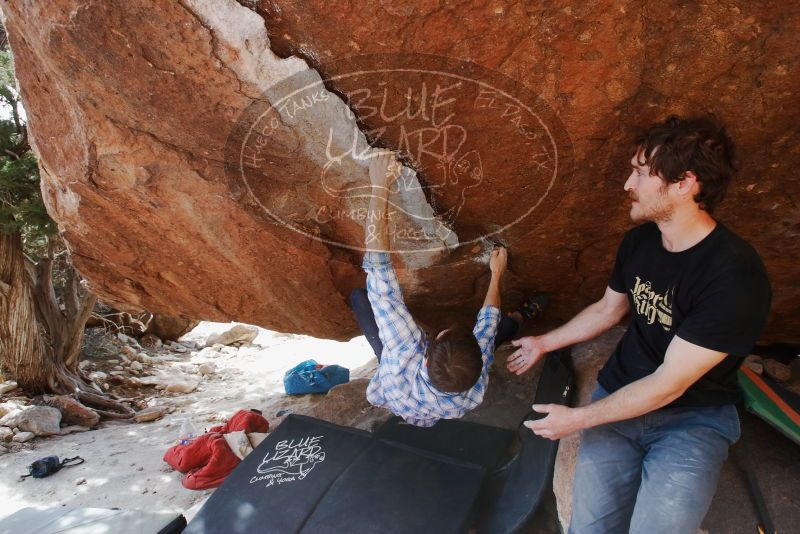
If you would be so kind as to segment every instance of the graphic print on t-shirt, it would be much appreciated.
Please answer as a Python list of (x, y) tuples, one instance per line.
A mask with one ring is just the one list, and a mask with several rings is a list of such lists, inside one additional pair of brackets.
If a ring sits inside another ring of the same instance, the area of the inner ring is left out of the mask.
[(675, 288), (671, 287), (666, 290), (663, 295), (658, 293), (652, 286), (651, 281), (645, 281), (636, 276), (634, 287), (630, 290), (632, 295), (633, 300), (636, 313), (644, 318), (649, 326), (657, 321), (665, 331), (670, 331), (673, 323), (672, 318), (672, 308)]

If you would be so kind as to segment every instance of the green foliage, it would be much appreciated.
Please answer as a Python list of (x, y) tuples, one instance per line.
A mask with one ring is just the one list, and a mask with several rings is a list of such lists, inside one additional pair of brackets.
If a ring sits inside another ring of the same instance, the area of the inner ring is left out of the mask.
[[(55, 229), (54, 224), (46, 212), (41, 196), (37, 163), (34, 156), (29, 152), (19, 159), (14, 159), (8, 156), (0, 157), (0, 231), (6, 233), (21, 232), (26, 242), (32, 242), (43, 241), (45, 237), (53, 233)], [(0, 147), (3, 141), (0, 137)]]
[(21, 105), (16, 91), (12, 57), (9, 50), (0, 50), (0, 232), (8, 233), (21, 232), (27, 253), (37, 256), (36, 252), (41, 251), (47, 243), (47, 238), (55, 233), (56, 227), (46, 212), (40, 191), (40, 179), (37, 162), (29, 147), (24, 123), (19, 113)]
[(9, 88), (13, 88), (15, 85), (15, 76), (13, 66), (13, 59), (9, 49), (0, 50), (0, 85), (2, 88), (0, 91), (8, 92)]

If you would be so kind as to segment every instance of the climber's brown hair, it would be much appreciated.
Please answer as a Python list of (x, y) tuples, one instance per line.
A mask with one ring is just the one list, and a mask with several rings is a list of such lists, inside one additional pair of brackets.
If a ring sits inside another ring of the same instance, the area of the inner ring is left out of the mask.
[(689, 170), (696, 175), (700, 190), (693, 199), (710, 214), (722, 200), (735, 170), (735, 146), (721, 124), (711, 117), (684, 119), (675, 116), (671, 116), (663, 122), (650, 126), (636, 140), (636, 149), (640, 159), (639, 165), (649, 165), (651, 174), (659, 176), (668, 183), (677, 183), (684, 179), (684, 173)]
[(439, 339), (430, 339), (426, 352), (427, 364), (427, 372), (433, 386), (443, 392), (454, 393), (464, 392), (472, 388), (479, 379), (483, 366), (482, 353), (479, 345), (471, 330), (461, 325), (456, 325), (445, 331)]

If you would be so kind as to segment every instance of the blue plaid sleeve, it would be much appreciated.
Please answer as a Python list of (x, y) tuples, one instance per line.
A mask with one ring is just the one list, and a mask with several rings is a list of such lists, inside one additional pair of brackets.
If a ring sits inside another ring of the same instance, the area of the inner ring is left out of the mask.
[(493, 306), (487, 305), (482, 307), (478, 313), (476, 322), (473, 333), (479, 345), (484, 356), (488, 357), (487, 364), (491, 364), (493, 358), (495, 338), (500, 317), (500, 310)]
[(385, 349), (394, 355), (405, 349), (419, 346), (423, 342), (424, 334), (413, 319), (404, 302), (398, 280), (388, 252), (365, 252), (363, 267), (367, 275), (367, 289), (368, 295), (379, 331), (379, 336)]

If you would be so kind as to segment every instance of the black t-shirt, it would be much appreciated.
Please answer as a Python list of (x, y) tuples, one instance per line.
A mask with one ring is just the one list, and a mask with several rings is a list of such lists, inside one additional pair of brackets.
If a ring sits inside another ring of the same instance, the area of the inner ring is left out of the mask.
[(628, 231), (620, 245), (609, 285), (612, 290), (627, 294), (630, 306), (630, 325), (610, 358), (599, 374), (598, 382), (610, 393), (653, 372), (663, 363), (667, 348), (674, 336), (711, 350), (727, 353), (727, 357), (703, 376), (670, 406), (706, 406), (732, 403), (739, 401), (736, 373), (744, 358), (751, 350), (765, 325), (771, 301), (771, 290), (764, 266), (756, 251), (744, 240), (719, 223), (707, 237), (689, 249), (679, 252), (670, 252), (663, 248), (659, 227), (654, 223), (647, 223)]

